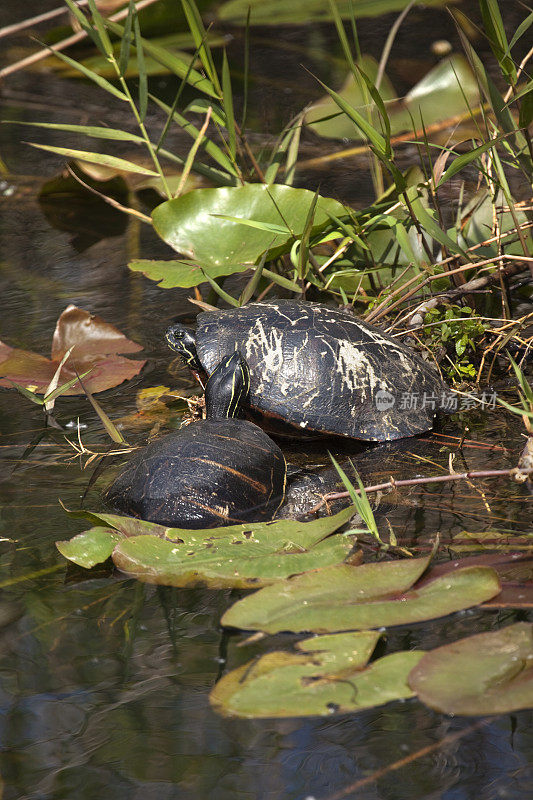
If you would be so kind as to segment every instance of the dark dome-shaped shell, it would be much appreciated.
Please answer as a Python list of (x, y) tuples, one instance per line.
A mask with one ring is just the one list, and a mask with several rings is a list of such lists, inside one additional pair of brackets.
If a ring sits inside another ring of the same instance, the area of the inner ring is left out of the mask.
[(262, 430), (252, 423), (236, 419), (199, 421), (155, 441), (134, 455), (105, 494), (105, 499), (116, 511), (170, 527), (202, 528), (271, 519), (282, 502), (285, 489), (286, 467), (283, 455), (278, 447)]
[(302, 429), (334, 433), (370, 441), (384, 441), (414, 435), (431, 429), (438, 408), (447, 389), (434, 368), (401, 343), (346, 312), (303, 301), (278, 300), (274, 302), (252, 304), (239, 308), (199, 314), (196, 342), (199, 358), (207, 373), (211, 373), (224, 355), (238, 349), (246, 359), (251, 375), (250, 404), (261, 411), (281, 418)]

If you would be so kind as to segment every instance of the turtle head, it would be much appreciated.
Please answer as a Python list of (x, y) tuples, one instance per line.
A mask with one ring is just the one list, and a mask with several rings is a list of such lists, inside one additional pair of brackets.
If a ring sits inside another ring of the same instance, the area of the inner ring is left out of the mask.
[(192, 371), (196, 372), (202, 372), (202, 367), (198, 357), (195, 338), (191, 330), (179, 323), (175, 323), (166, 331), (165, 336), (168, 345), (172, 350), (180, 355)]
[(224, 358), (209, 377), (205, 389), (206, 413), (208, 418), (231, 418), (237, 415), (240, 405), (247, 397), (250, 386), (250, 377), (247, 363), (237, 350), (231, 355)]

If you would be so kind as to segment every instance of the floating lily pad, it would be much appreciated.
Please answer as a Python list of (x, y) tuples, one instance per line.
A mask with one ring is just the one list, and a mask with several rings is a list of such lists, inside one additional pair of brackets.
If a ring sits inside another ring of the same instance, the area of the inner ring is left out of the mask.
[(290, 520), (281, 520), (277, 522), (242, 524), (200, 531), (164, 527), (132, 518), (109, 514), (94, 514), (90, 512), (74, 512), (76, 516), (83, 516), (114, 529), (117, 538), (111, 548), (111, 540), (105, 540), (102, 527), (96, 527), (66, 542), (57, 542), (58, 549), (65, 557), (83, 566), (84, 559), (93, 565), (97, 556), (103, 561), (112, 554), (113, 561), (119, 569), (146, 582), (178, 586), (187, 586), (204, 583), (217, 588), (228, 586), (244, 588), (254, 588), (269, 584), (282, 578), (327, 564), (336, 564), (347, 558), (353, 545), (351, 536), (329, 536), (354, 515), (355, 509), (350, 507), (331, 517), (325, 517), (306, 523)]
[[(157, 232), (173, 249), (200, 264), (204, 269), (234, 265), (253, 265), (267, 249), (271, 257), (286, 250), (295, 237), (302, 236), (309, 210), (315, 196), (313, 192), (284, 185), (247, 184), (243, 186), (195, 190), (159, 205), (153, 212), (153, 223)], [(328, 212), (338, 217), (346, 216), (346, 208), (340, 203), (330, 198), (319, 197), (316, 206), (313, 233), (329, 224)], [(266, 230), (235, 222), (233, 218), (254, 221), (267, 226)]]
[[(327, 94), (309, 108), (304, 117), (304, 123), (320, 136), (327, 138), (347, 138), (363, 140), (361, 132), (349, 117), (341, 111), (337, 103)], [(379, 115), (374, 104), (371, 100), (362, 77), (357, 80), (351, 71), (339, 91), (340, 96), (361, 113), (364, 113), (370, 104), (372, 111), (372, 122), (375, 126), (379, 126)], [(378, 70), (377, 60), (365, 54), (361, 57), (360, 64), (361, 68), (372, 82), (376, 81)], [(384, 75), (381, 82), (379, 92), (384, 101), (393, 99), (396, 95), (395, 91), (388, 78)]]
[(438, 711), (450, 714), (475, 715), (501, 714), (533, 706), (533, 624), (519, 623), (493, 633), (485, 633), (469, 637), (426, 653), (409, 675), (409, 684), (423, 702)]
[(57, 549), (64, 557), (80, 566), (88, 569), (107, 560), (111, 555), (115, 546), (123, 536), (118, 531), (104, 527), (95, 527), (74, 537), (70, 540), (56, 542)]
[(238, 628), (260, 630), (270, 633), (285, 631), (312, 631), (318, 633), (346, 630), (357, 630), (410, 623), (436, 618), (480, 603), (498, 594), (500, 586), (496, 573), (488, 567), (474, 567), (462, 569), (429, 582), (419, 588), (413, 585), (429, 564), (428, 558), (363, 565), (356, 567), (343, 564), (317, 570), (277, 583), (235, 603), (222, 618), (222, 625)]
[(303, 640), (296, 645), (299, 653), (276, 652), (269, 653), (230, 672), (219, 681), (211, 692), (210, 700), (215, 710), (226, 716), (251, 717), (325, 716), (334, 713), (346, 713), (380, 705), (396, 699), (412, 697), (414, 693), (407, 684), (407, 676), (423, 655), (421, 651), (401, 652), (386, 656), (365, 667), (380, 636), (377, 632), (366, 632), (329, 635)]
[[(462, 55), (454, 54), (444, 59), (422, 78), (404, 98), (395, 97), (395, 92), (388, 79), (383, 78), (379, 90), (387, 110), (393, 136), (420, 126), (423, 122), (426, 127), (453, 117), (469, 113), (469, 108), (475, 107), (479, 101), (479, 91), (476, 79), (466, 59)], [(338, 104), (327, 93), (306, 114), (304, 122), (322, 137), (361, 141), (365, 139), (359, 127), (345, 114), (341, 113)], [(340, 96), (366, 117), (369, 107), (373, 125), (379, 129), (379, 115), (373, 103), (366, 98), (361, 86), (350, 72), (339, 92)], [(360, 66), (373, 82), (376, 78), (377, 68), (373, 59), (365, 55)]]
[[(64, 384), (90, 369), (82, 382), (91, 393), (103, 391), (137, 375), (146, 362), (127, 359), (118, 354), (137, 352), (143, 347), (128, 339), (116, 328), (99, 317), (70, 304), (59, 317), (53, 337), (51, 360), (32, 352), (10, 347), (0, 342), (0, 386), (11, 387), (13, 382), (38, 393), (45, 393), (64, 355), (70, 348), (74, 348), (62, 369), (59, 378), (59, 385)], [(63, 394), (76, 395), (85, 393), (77, 381)]]
[(136, 260), (128, 263), (130, 270), (141, 272), (148, 278), (157, 282), (161, 288), (172, 288), (176, 287), (187, 288), (193, 287), (207, 281), (206, 273), (213, 279), (219, 277), (244, 271), (250, 267), (246, 265), (235, 264), (226, 262), (219, 265), (207, 265), (201, 268), (197, 264), (182, 260), (157, 260)]

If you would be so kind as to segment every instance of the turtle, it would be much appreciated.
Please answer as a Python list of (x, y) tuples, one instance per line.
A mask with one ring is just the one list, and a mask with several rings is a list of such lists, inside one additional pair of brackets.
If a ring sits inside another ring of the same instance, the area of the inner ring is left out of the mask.
[(249, 421), (236, 417), (241, 403), (249, 390), (249, 372), (245, 361), (239, 352), (234, 352), (220, 361), (207, 382), (205, 392), (207, 418), (159, 438), (135, 454), (105, 493), (104, 499), (115, 511), (170, 527), (196, 529), (272, 519), (284, 499), (286, 480), (286, 463), (280, 448), (261, 428)]
[(222, 354), (237, 350), (242, 353), (249, 366), (251, 381), (248, 403), (251, 408), (289, 424), (293, 435), (310, 431), (343, 436), (365, 441), (389, 441), (422, 433), (432, 429), (437, 410), (444, 409), (450, 391), (434, 367), (408, 347), (347, 311), (300, 300), (276, 300), (268, 302), (251, 303), (242, 307), (204, 312), (198, 315), (196, 333), (179, 323), (171, 326), (166, 333), (166, 340), (171, 349), (179, 353), (197, 377), (209, 375), (219, 362)]

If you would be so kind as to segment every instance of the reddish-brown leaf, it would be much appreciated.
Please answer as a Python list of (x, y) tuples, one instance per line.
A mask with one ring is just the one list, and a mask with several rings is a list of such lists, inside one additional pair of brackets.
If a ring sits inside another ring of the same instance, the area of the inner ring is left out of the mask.
[[(10, 347), (0, 341), (0, 386), (11, 387), (15, 382), (37, 393), (44, 394), (61, 360), (70, 347), (74, 348), (69, 358), (61, 370), (59, 385), (63, 384), (84, 372), (91, 370), (84, 380), (85, 387), (92, 393), (103, 391), (132, 378), (139, 373), (146, 361), (133, 361), (118, 354), (137, 352), (143, 347), (130, 340), (116, 328), (99, 317), (70, 304), (58, 319), (52, 342), (52, 358), (48, 359), (33, 352)], [(83, 394), (82, 386), (77, 382), (64, 394), (72, 395)]]

